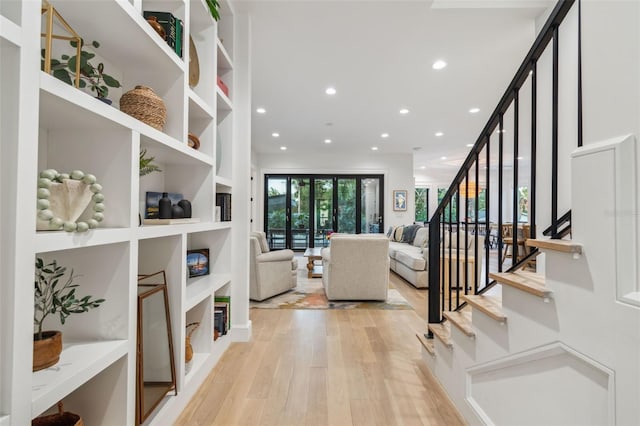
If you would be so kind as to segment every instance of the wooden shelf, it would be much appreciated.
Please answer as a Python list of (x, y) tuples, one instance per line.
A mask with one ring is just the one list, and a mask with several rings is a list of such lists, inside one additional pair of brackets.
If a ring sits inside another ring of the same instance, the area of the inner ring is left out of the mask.
[(116, 340), (114, 341), (82, 342), (64, 344), (60, 360), (55, 366), (33, 373), (32, 386), (32, 416), (34, 417), (40, 414), (119, 359), (128, 353), (128, 340)]
[(198, 94), (191, 89), (190, 88), (188, 92), (189, 102), (189, 117), (199, 119), (213, 119), (215, 115), (213, 108), (206, 103)]
[(221, 226), (219, 222), (201, 222), (192, 224), (170, 225), (156, 226), (152, 225), (139, 227), (137, 230), (137, 238), (140, 239), (156, 238), (177, 235), (188, 233), (208, 231), (228, 228), (225, 226)]

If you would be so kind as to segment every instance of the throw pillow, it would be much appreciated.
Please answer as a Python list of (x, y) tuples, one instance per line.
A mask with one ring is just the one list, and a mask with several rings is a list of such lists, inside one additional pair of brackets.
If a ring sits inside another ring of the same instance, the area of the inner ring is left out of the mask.
[(413, 241), (416, 233), (419, 228), (421, 228), (421, 225), (409, 225), (404, 228), (403, 232), (402, 241), (400, 242), (411, 244)]
[(404, 226), (399, 226), (395, 228), (394, 233), (393, 241), (397, 242), (401, 242), (402, 240)]
[(422, 227), (417, 230), (412, 244), (416, 247), (422, 247), (427, 239), (428, 241), (429, 231), (428, 233), (429, 229), (428, 227)]
[(391, 241), (393, 238), (394, 232), (396, 227), (390, 226), (386, 234), (386, 235)]

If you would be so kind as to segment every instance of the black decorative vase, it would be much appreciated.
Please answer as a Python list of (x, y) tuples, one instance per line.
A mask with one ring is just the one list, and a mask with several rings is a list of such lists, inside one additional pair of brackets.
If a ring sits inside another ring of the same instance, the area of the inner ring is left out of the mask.
[(184, 199), (180, 201), (179, 200), (178, 205), (183, 209), (184, 213), (184, 218), (191, 218), (192, 216), (192, 208), (191, 204), (189, 200)]
[(161, 198), (158, 203), (159, 211), (159, 219), (172, 219), (172, 208), (171, 201), (168, 197), (168, 193), (164, 192)]
[(178, 205), (173, 205), (171, 208), (171, 218), (176, 219), (180, 219), (185, 217), (185, 216), (183, 208)]

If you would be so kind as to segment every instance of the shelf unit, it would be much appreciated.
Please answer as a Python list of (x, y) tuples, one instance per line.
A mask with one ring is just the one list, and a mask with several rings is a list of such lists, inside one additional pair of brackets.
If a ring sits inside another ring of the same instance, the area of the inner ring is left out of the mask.
[[(28, 0), (0, 1), (0, 179), (0, 365), (0, 426), (29, 423), (32, 418), (52, 411), (61, 399), (67, 410), (81, 415), (86, 424), (135, 424), (137, 274), (166, 270), (177, 382), (178, 396), (168, 395), (144, 424), (166, 424), (176, 418), (232, 341), (249, 340), (251, 333), (248, 309), (248, 207), (238, 200), (248, 199), (250, 109), (249, 18), (235, 14), (230, 0), (221, 0), (220, 21), (212, 20), (204, 0), (105, 0), (98, 2), (48, 0), (85, 41), (99, 40), (95, 61), (105, 64), (105, 71), (121, 82), (122, 88), (108, 88), (112, 106), (94, 98), (87, 89), (77, 89), (40, 70), (43, 24), (39, 2)], [(48, 318), (45, 328), (63, 331), (63, 352), (56, 366), (32, 373), (32, 345), (33, 287), (31, 283), (36, 257), (75, 269), (78, 294), (106, 299), (98, 309), (69, 317), (63, 326), (57, 318)], [(84, 233), (36, 230), (35, 192), (39, 172), (49, 167), (64, 173), (79, 169), (95, 175), (102, 186), (106, 205), (105, 218), (98, 228)], [(180, 193), (192, 203), (193, 216), (201, 220), (197, 223), (173, 225), (139, 226), (147, 191)], [(165, 101), (168, 121), (160, 131), (118, 110), (120, 96), (137, 85), (149, 86)], [(179, 57), (142, 17), (145, 10), (169, 12), (184, 22), (183, 58)], [(214, 303), (216, 295), (230, 296), (233, 327), (228, 334), (213, 341)], [(200, 248), (210, 249), (209, 274), (189, 279), (185, 251)], [(215, 221), (216, 193), (233, 193), (233, 222)], [(153, 157), (163, 171), (139, 178), (137, 160), (141, 148)], [(200, 63), (200, 80), (194, 87), (189, 87), (190, 37), (193, 41)], [(194, 358), (185, 363), (185, 325), (196, 320), (200, 325), (191, 336)], [(67, 53), (66, 42), (55, 42), (52, 57)], [(198, 151), (188, 146), (188, 133), (193, 133), (201, 140)], [(219, 76), (230, 89), (227, 97), (216, 83)]]

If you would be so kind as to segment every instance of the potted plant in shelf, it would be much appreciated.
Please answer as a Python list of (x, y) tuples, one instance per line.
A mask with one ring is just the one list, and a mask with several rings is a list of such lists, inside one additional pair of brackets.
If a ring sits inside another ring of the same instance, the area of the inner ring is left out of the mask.
[[(108, 94), (108, 88), (118, 88), (122, 86), (116, 79), (109, 75), (104, 73), (104, 63), (99, 63), (96, 67), (89, 61), (95, 57), (95, 54), (84, 50), (84, 42), (81, 38), (81, 42), (80, 67), (80, 78), (79, 87), (82, 88), (88, 87), (95, 93), (97, 98), (110, 105), (113, 102), (107, 98)], [(71, 85), (74, 84), (76, 65), (78, 59), (77, 55), (62, 55), (60, 59), (51, 59), (51, 68), (55, 77)], [(44, 60), (45, 50), (41, 49), (41, 69), (44, 69)], [(99, 42), (93, 41), (90, 45), (97, 49), (100, 45)], [(70, 43), (72, 47), (77, 48), (77, 42), (73, 40)]]
[(63, 279), (66, 272), (66, 267), (60, 265), (54, 260), (46, 264), (40, 257), (36, 259), (35, 285), (33, 371), (38, 371), (56, 364), (62, 350), (62, 333), (58, 331), (43, 331), (43, 325), (45, 318), (51, 314), (59, 314), (60, 322), (64, 325), (66, 318), (73, 314), (88, 312), (90, 309), (99, 307), (105, 300), (101, 299), (91, 299), (92, 296), (85, 296), (79, 299), (76, 297), (75, 290), (78, 285), (72, 283), (76, 277), (72, 269), (65, 283)]
[(217, 0), (206, 0), (206, 2), (211, 14), (215, 21), (217, 21), (220, 19), (219, 10), (219, 4)]

